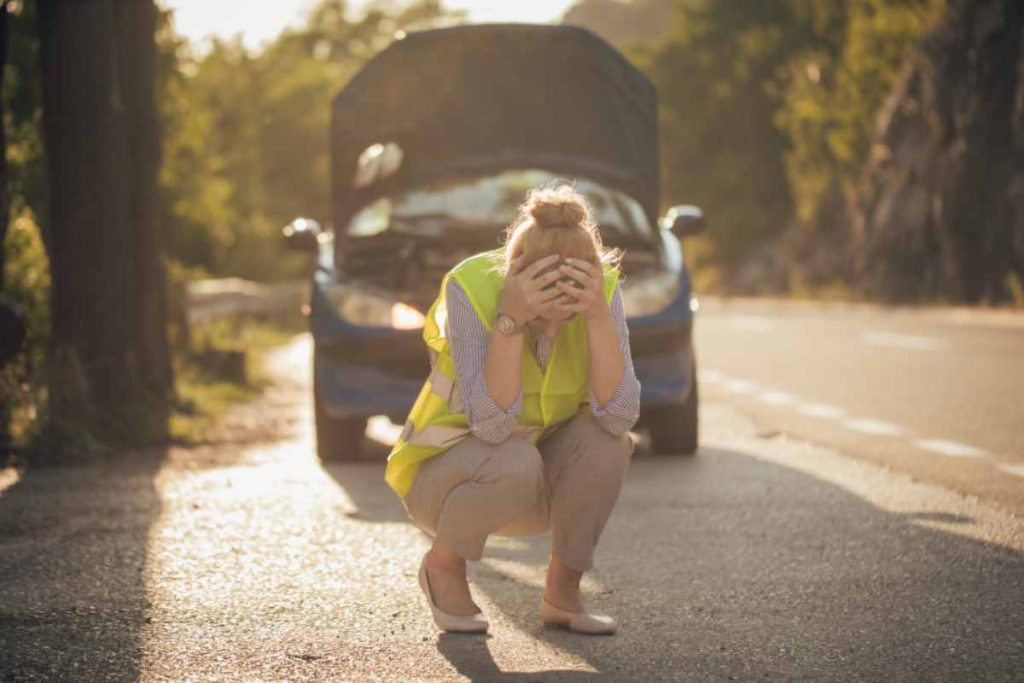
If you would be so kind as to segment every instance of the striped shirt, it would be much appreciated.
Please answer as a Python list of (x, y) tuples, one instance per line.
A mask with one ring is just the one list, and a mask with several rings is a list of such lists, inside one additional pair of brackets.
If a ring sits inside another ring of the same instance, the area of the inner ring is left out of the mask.
[[(458, 385), (464, 399), (470, 431), (481, 439), (490, 443), (500, 443), (510, 436), (518, 422), (522, 407), (523, 392), (521, 386), (517, 397), (507, 410), (502, 410), (494, 401), (486, 385), (483, 369), (488, 350), (490, 336), (461, 287), (452, 277), (448, 282), (446, 290), (448, 336), (456, 369)], [(615, 393), (605, 406), (599, 404), (592, 390), (588, 390), (592, 413), (604, 428), (616, 435), (624, 433), (634, 426), (639, 416), (640, 384), (635, 375), (629, 344), (629, 336), (620, 289), (616, 287), (610, 306), (610, 311), (614, 320), (625, 365), (623, 376)], [(536, 334), (528, 327), (526, 340), (541, 368), (545, 370), (555, 339), (554, 335)]]

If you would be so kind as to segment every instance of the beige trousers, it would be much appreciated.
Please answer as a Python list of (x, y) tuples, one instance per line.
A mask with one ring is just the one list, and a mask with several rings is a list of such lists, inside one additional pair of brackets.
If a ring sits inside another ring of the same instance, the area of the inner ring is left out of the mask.
[(616, 436), (604, 429), (584, 403), (576, 415), (534, 444), (516, 435), (496, 445), (472, 435), (445, 452), (422, 463), (403, 502), (410, 519), (424, 531), (447, 542), (466, 560), (480, 560), (488, 535), (525, 536), (552, 531), (551, 551), (568, 567), (584, 572), (592, 567), (595, 547), (620, 493), (635, 445), (627, 434)]

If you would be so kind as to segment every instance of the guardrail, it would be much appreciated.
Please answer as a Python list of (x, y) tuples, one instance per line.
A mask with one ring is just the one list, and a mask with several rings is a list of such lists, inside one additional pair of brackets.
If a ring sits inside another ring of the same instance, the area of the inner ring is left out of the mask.
[(305, 281), (294, 281), (279, 283), (259, 283), (236, 278), (223, 278), (189, 282), (186, 287), (186, 305), (187, 321), (190, 326), (209, 322), (216, 319), (236, 315), (271, 315), (298, 311), (305, 301), (308, 285)]

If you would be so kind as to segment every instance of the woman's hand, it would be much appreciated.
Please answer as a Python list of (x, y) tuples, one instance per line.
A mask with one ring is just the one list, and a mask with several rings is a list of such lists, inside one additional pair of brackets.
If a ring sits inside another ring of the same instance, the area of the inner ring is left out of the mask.
[(559, 267), (559, 274), (574, 279), (574, 283), (559, 281), (555, 287), (566, 296), (567, 301), (558, 302), (553, 305), (555, 309), (565, 315), (578, 313), (589, 321), (604, 317), (610, 317), (610, 310), (604, 295), (604, 279), (602, 269), (596, 264), (573, 258), (567, 258), (565, 263)]
[(519, 324), (524, 324), (534, 319), (547, 310), (551, 302), (561, 297), (562, 293), (556, 287), (544, 288), (565, 275), (555, 268), (547, 272), (542, 272), (547, 268), (554, 265), (561, 257), (556, 253), (537, 260), (524, 269), (522, 255), (513, 261), (511, 270), (505, 281), (498, 309), (510, 316)]

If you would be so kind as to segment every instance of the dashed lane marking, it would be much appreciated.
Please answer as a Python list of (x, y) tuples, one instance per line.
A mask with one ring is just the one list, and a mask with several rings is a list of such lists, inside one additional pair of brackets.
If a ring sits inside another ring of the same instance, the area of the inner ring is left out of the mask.
[[(824, 420), (841, 420), (847, 412), (836, 405), (808, 401), (803, 403), (795, 394), (773, 389), (758, 389), (758, 385), (750, 380), (729, 377), (724, 373), (710, 369), (701, 371), (696, 375), (700, 381), (707, 384), (719, 384), (730, 393), (739, 394), (757, 393), (756, 398), (759, 402), (778, 407), (792, 407), (801, 415)], [(970, 444), (938, 438), (911, 439), (911, 443), (919, 449), (951, 458), (984, 458), (988, 453)], [(839, 424), (846, 429), (874, 436), (899, 436), (904, 434), (903, 428), (890, 422), (865, 418), (847, 418)], [(1024, 465), (998, 465), (1000, 470), (1024, 478)]]
[[(724, 373), (709, 368), (698, 372), (699, 381), (708, 384), (720, 384), (729, 392), (735, 394), (750, 394), (756, 392), (756, 400), (761, 403), (781, 407), (794, 406), (796, 411), (802, 415), (823, 419), (841, 419), (846, 413), (844, 409), (829, 404), (812, 402), (800, 402), (797, 396), (784, 391), (768, 389), (758, 390), (758, 385), (752, 381), (740, 378), (730, 378)], [(913, 439), (912, 443), (915, 447), (949, 457), (962, 458), (981, 458), (989, 455), (985, 451), (970, 445), (943, 439)], [(845, 429), (873, 436), (904, 436), (904, 431), (900, 426), (880, 420), (865, 418), (848, 418), (841, 421), (840, 425)], [(933, 350), (941, 348), (940, 342), (926, 338), (875, 331), (864, 334), (865, 342)], [(1001, 471), (1024, 478), (1024, 465), (997, 465)]]
[(746, 394), (752, 392), (757, 388), (756, 384), (748, 380), (742, 379), (733, 379), (725, 382), (725, 387), (729, 392), (737, 394)]
[(801, 403), (796, 409), (798, 413), (812, 417), (824, 419), (837, 419), (841, 417), (845, 414), (845, 410), (828, 404), (820, 403)]
[(797, 397), (792, 394), (785, 392), (772, 390), (763, 391), (758, 395), (757, 400), (768, 405), (781, 406), (786, 406), (791, 405), (797, 402)]
[(935, 352), (943, 350), (946, 346), (943, 341), (928, 337), (880, 330), (870, 330), (863, 333), (861, 338), (863, 343), (874, 346), (881, 346), (914, 350)]
[(1000, 464), (999, 469), (1003, 471), (1017, 476), (1024, 477), (1024, 465), (1020, 465), (1018, 464), (1014, 465)]
[(706, 369), (698, 371), (698, 378), (700, 382), (707, 384), (716, 384), (726, 380), (726, 376), (722, 373), (715, 370)]
[(969, 445), (952, 441), (939, 439), (917, 439), (913, 443), (916, 447), (943, 455), (948, 457), (975, 458), (983, 456), (987, 454), (982, 450)]
[(870, 435), (889, 436), (896, 436), (902, 434), (903, 430), (899, 426), (879, 420), (858, 418), (844, 420), (841, 424), (844, 428), (854, 431)]

